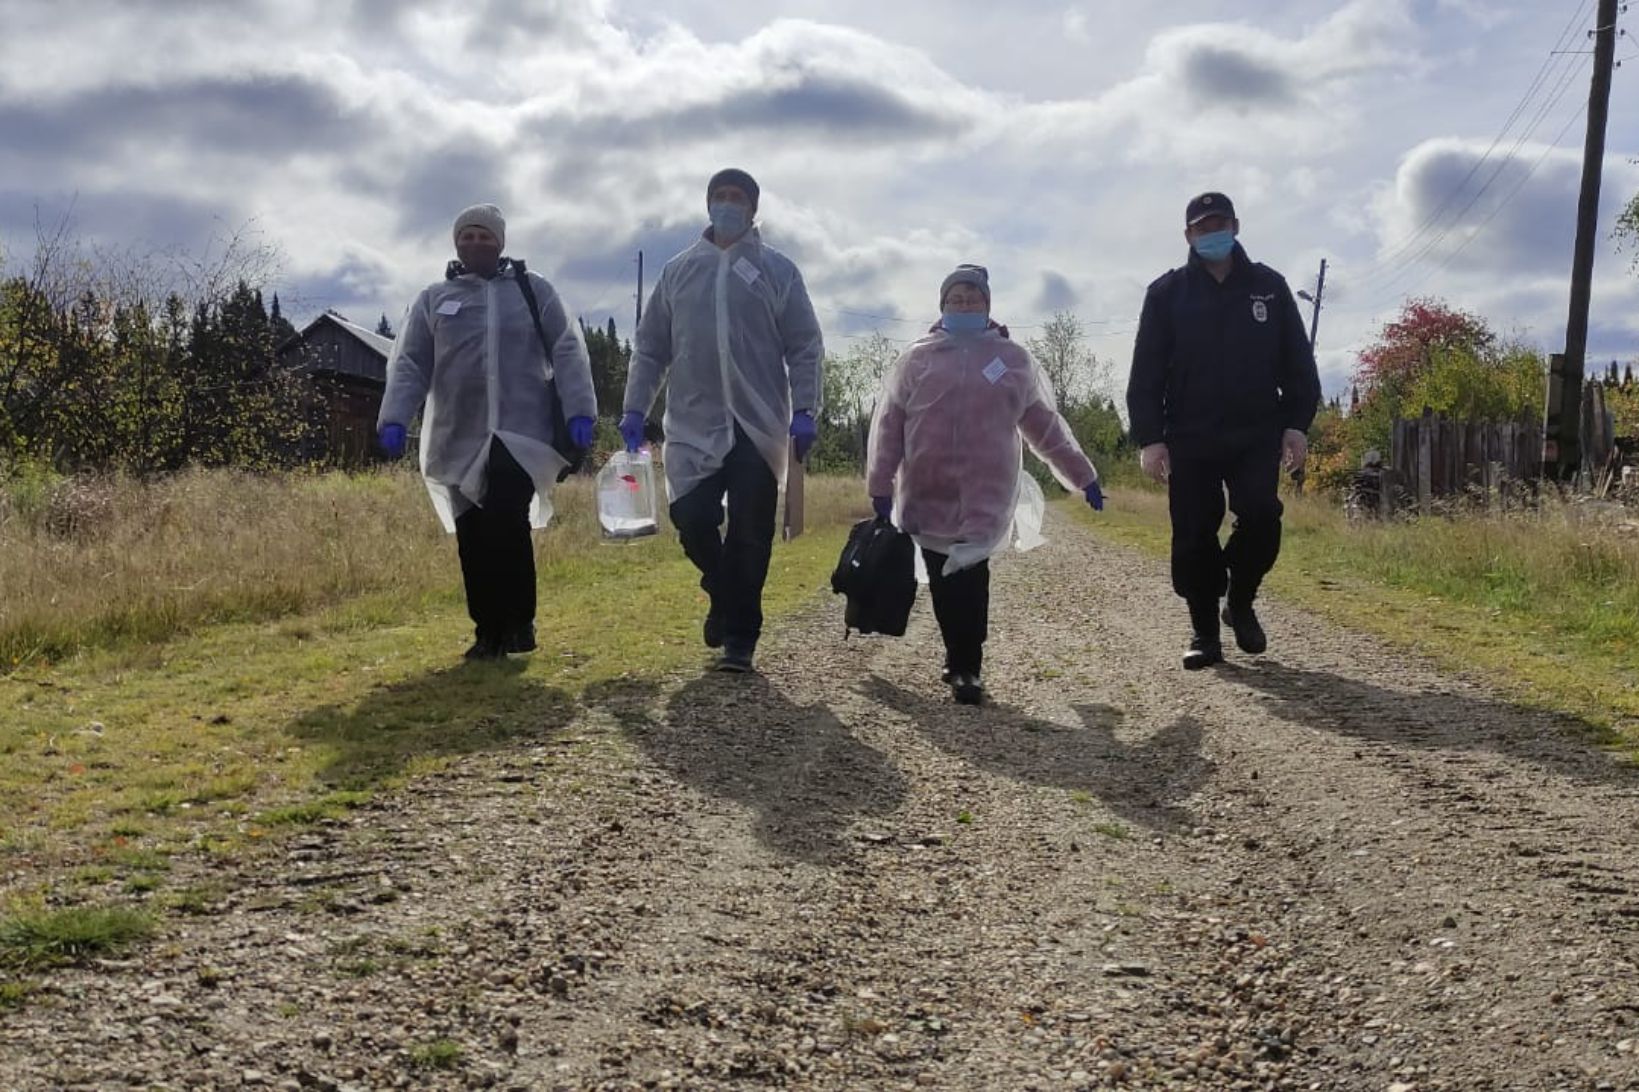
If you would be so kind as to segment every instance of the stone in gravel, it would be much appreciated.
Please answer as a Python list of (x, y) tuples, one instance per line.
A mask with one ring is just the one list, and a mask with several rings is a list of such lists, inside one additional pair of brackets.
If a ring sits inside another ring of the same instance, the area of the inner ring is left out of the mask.
[(1104, 964), (1102, 972), (1105, 976), (1116, 977), (1146, 977), (1150, 975), (1150, 970), (1146, 965), (1132, 962)]

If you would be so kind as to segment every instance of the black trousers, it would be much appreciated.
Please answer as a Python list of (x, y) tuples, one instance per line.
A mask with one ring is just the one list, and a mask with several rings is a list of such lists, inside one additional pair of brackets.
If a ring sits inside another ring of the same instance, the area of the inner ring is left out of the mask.
[[(1171, 570), (1174, 592), (1193, 604), (1211, 603), (1215, 612), (1217, 599), (1227, 593), (1231, 603), (1250, 603), (1279, 554), (1283, 506), (1278, 496), (1280, 449), (1278, 437), (1266, 442), (1258, 442), (1226, 454), (1170, 453), (1169, 505), (1172, 529)], [(1236, 518), (1227, 544), (1220, 546), (1218, 534), (1225, 514), (1226, 489), (1229, 509)]]
[(486, 475), (486, 487), (482, 505), (468, 509), (456, 519), (456, 535), (468, 607), (479, 640), (498, 640), (534, 621), (536, 609), (536, 577), (528, 511), (535, 492), (534, 482), (498, 438), (492, 438)]
[(947, 670), (960, 674), (980, 674), (982, 666), (983, 646), (987, 638), (990, 574), (988, 560), (950, 575), (940, 575), (948, 555), (923, 548), (922, 555), (929, 574), (930, 590), (935, 615), (945, 644)]
[[(709, 596), (711, 614), (721, 620), (726, 644), (750, 648), (759, 640), (763, 621), (761, 599), (770, 561), (777, 514), (778, 483), (774, 473), (748, 436), (736, 425), (735, 442), (722, 467), (670, 505), (670, 515), (686, 555), (701, 572), (700, 586)], [(725, 494), (727, 499), (727, 528), (723, 531)]]

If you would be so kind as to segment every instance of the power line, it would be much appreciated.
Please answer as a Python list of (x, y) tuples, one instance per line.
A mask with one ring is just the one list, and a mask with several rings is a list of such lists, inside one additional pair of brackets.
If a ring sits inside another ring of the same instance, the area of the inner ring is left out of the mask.
[[(1565, 25), (1522, 96), (1500, 128), (1487, 150), (1471, 167), (1468, 172), (1409, 237), (1390, 251), (1378, 257), (1360, 274), (1362, 278), (1374, 276), (1381, 268), (1393, 264), (1399, 256), (1412, 248), (1435, 224), (1495, 151), (1544, 81), (1549, 68), (1561, 62), (1556, 59), (1572, 30), (1585, 16), (1590, 0), (1583, 0)], [(1568, 70), (1574, 71), (1575, 66), (1567, 63)]]
[(607, 283), (594, 304), (585, 309), (583, 313), (590, 314), (596, 313), (614, 286), (627, 276), (625, 266), (636, 260), (635, 258), (623, 264), (622, 268)]
[(1571, 87), (1576, 71), (1574, 67), (1566, 69), (1552, 96), (1539, 109), (1528, 127), (1524, 129), (1501, 161), (1497, 163), (1481, 186), (1457, 214), (1453, 220), (1396, 269), (1375, 277), (1363, 276), (1358, 283), (1370, 283), (1375, 279), (1378, 289), (1388, 288), (1412, 274), (1414, 267), (1436, 249), (1452, 232), (1462, 225), (1463, 218), (1481, 199), (1553, 108)]
[(1490, 223), (1517, 194), (1550, 154), (1559, 149), (1559, 143), (1580, 118), (1585, 114), (1587, 107), (1585, 103), (1570, 116), (1551, 144), (1547, 145), (1520, 178), (1494, 208), (1456, 248), (1403, 293), (1396, 293), (1410, 296), (1431, 277), (1442, 271), (1480, 235), (1483, 228)]

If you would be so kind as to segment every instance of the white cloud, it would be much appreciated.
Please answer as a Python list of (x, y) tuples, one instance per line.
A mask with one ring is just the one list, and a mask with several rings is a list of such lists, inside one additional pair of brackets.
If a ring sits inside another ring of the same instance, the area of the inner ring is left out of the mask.
[[(1559, 30), (1562, 15), (1493, 24), (1450, 10), (1431, 24), (1411, 0), (1350, 0), (1320, 11), (1297, 0), (1263, 0), (1234, 23), (1204, 21), (1217, 4), (988, 7), (935, 23), (890, 4), (836, 0), (828, 24), (797, 17), (804, 5), (586, 0), (359, 0), (339, 5), (293, 0), (194, 5), (106, 0), (65, 11), (41, 2), (0, 1), (0, 137), (11, 169), (0, 186), (0, 239), (15, 253), (39, 202), (61, 209), (75, 193), (81, 230), (100, 237), (184, 244), (251, 217), (287, 253), (286, 273), (308, 306), (395, 315), (446, 258), (448, 215), (475, 199), (506, 205), (511, 247), (558, 282), (572, 306), (610, 305), (626, 325), (625, 285), (640, 246), (652, 271), (701, 225), (705, 177), (732, 162), (763, 181), (766, 237), (799, 257), (833, 341), (872, 326), (908, 338), (931, 317), (938, 278), (959, 260), (991, 267), (998, 311), (1024, 332), (1071, 300), (1102, 354), (1124, 364), (1144, 285), (1182, 257), (1181, 208), (1192, 192), (1221, 187), (1236, 197), (1249, 250), (1307, 286), (1322, 255), (1334, 260), (1321, 336), (1330, 372), (1385, 308), (1353, 275), (1418, 219), (1520, 92), (1484, 69), (1449, 60), (1460, 40), (1501, 70)], [(1435, 291), (1478, 292), (1483, 280), (1551, 281), (1571, 153), (1553, 152), (1513, 204), (1431, 283)], [(1615, 122), (1611, 194), (1639, 187), (1620, 156), (1639, 147), (1639, 134)], [(1545, 330), (1555, 305), (1534, 288), (1504, 305)], [(1480, 101), (1480, 130), (1456, 112)], [(1463, 34), (1430, 39), (1455, 18)]]

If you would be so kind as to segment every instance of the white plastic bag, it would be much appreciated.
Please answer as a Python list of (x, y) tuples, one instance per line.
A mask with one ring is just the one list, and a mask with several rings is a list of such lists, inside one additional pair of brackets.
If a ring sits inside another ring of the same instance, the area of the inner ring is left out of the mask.
[(1045, 497), (1040, 485), (1027, 473), (1021, 470), (1019, 477), (1019, 487), (1013, 526), (1015, 548), (1021, 552), (1028, 551), (1046, 543), (1041, 531), (1045, 514)]
[(600, 471), (597, 480), (597, 496), (599, 520), (604, 536), (613, 539), (629, 539), (654, 534), (658, 531), (653, 460), (649, 451), (643, 450), (634, 454), (621, 451), (614, 454)]

